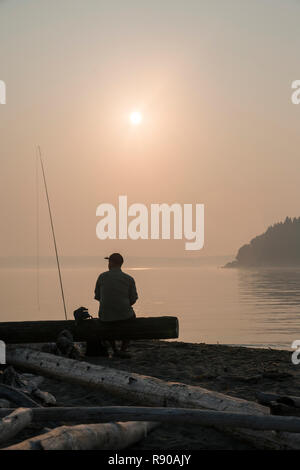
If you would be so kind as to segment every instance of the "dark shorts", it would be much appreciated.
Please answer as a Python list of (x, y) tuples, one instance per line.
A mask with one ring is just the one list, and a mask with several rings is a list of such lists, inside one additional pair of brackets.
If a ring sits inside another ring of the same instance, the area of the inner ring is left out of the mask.
[(105, 321), (107, 320), (103, 321), (101, 320), (101, 316), (99, 316), (99, 321), (103, 322), (101, 323), (110, 324), (121, 324), (125, 322), (129, 322), (135, 319), (136, 319), (136, 314), (134, 313), (132, 317), (127, 318), (123, 320)]

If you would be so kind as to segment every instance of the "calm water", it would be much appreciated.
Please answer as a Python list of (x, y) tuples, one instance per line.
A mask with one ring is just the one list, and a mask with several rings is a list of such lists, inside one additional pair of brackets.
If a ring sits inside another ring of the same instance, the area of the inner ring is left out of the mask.
[[(164, 267), (123, 269), (135, 277), (139, 296), (135, 311), (140, 316), (176, 315), (180, 320), (180, 340), (190, 342), (200, 342), (289, 348), (293, 340), (300, 339), (300, 269), (273, 269), (247, 270), (222, 269), (215, 266), (203, 266), (201, 267)], [(35, 270), (27, 269), (1, 269), (0, 274), (1, 295), (0, 302), (0, 321), (10, 321), (56, 319), (64, 318), (58, 283), (57, 271), (53, 269), (41, 269), (39, 275), (39, 309), (37, 294), (37, 275)], [(97, 314), (98, 303), (93, 300), (93, 289), (98, 274), (100, 270), (93, 268), (63, 269), (63, 276), (68, 312), (71, 319), (73, 310), (79, 306), (86, 306), (93, 315)]]

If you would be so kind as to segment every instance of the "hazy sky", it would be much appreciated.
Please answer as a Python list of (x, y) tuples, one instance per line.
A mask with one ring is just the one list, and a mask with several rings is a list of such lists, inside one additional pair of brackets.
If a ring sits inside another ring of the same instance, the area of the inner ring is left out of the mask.
[[(159, 0), (146, 1), (110, 0), (8, 0), (0, 2), (0, 78), (7, 84), (7, 105), (0, 105), (1, 199), (1, 232), (0, 255), (33, 255), (36, 251), (36, 145), (40, 144), (43, 152), (60, 254), (68, 255), (90, 255), (120, 251), (126, 255), (167, 256), (189, 256), (230, 254), (275, 222), (290, 216), (300, 216), (300, 132), (300, 107), (291, 103), (291, 82), (300, 78), (299, 58), (300, 44), (299, 24), (300, 2), (293, 0)], [(128, 203), (205, 203), (205, 248), (199, 252), (184, 251), (184, 241), (101, 241), (96, 238), (96, 207), (103, 202), (117, 204), (118, 195), (128, 195)], [(40, 245), (42, 254), (53, 253), (48, 215), (43, 190), (40, 186)], [(144, 117), (142, 124), (134, 128), (127, 118), (132, 109), (140, 109)]]

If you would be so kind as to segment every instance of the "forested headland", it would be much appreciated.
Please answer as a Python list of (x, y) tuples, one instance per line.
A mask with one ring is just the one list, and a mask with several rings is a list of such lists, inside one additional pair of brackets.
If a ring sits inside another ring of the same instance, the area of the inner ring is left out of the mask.
[(225, 267), (240, 267), (263, 266), (300, 266), (300, 217), (296, 218), (286, 217), (285, 221), (277, 223), (271, 226), (262, 234), (252, 239), (249, 244), (245, 244), (239, 249), (235, 260), (225, 265)]

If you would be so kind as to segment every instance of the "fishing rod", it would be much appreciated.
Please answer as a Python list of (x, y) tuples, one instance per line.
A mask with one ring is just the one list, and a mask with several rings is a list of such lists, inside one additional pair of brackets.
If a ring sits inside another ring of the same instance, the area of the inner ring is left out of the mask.
[(50, 219), (53, 238), (55, 250), (57, 264), (59, 276), (60, 285), (61, 291), (64, 310), (65, 318), (67, 321), (67, 315), (65, 299), (63, 286), (61, 273), (59, 260), (57, 246), (54, 228), (53, 220), (52, 216), (50, 203), (48, 191), (46, 179), (43, 162), (41, 150), (40, 146), (38, 146), (38, 149), (41, 166), (43, 177), (48, 207)]
[(39, 272), (40, 268), (39, 255), (40, 250), (39, 249), (39, 162), (38, 153), (36, 149), (36, 286), (37, 302), (38, 312), (40, 312), (40, 291)]

